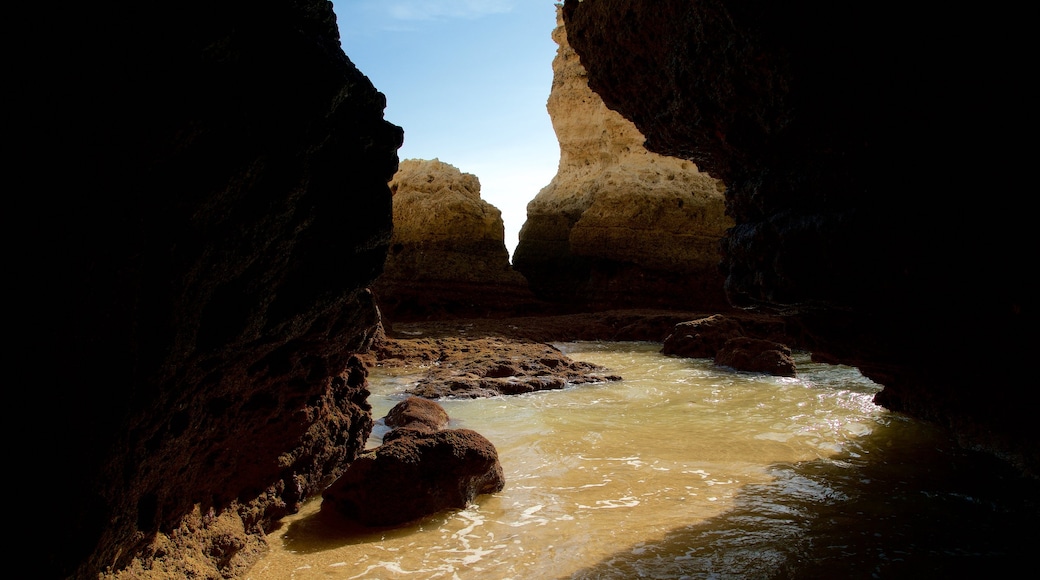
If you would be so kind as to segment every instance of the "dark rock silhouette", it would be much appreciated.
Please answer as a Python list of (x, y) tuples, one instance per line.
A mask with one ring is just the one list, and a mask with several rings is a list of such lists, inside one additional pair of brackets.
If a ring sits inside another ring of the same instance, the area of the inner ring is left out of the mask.
[(780, 376), (796, 377), (796, 370), (790, 347), (774, 339), (783, 336), (782, 325), (764, 323), (753, 319), (741, 323), (737, 318), (729, 315), (717, 314), (677, 324), (672, 332), (663, 342), (661, 353), (693, 358), (713, 358), (716, 364), (742, 371), (759, 372)]
[[(766, 0), (566, 1), (562, 10), (569, 40), (588, 73), (589, 84), (608, 105), (636, 123), (652, 151), (685, 158), (726, 184), (727, 212), (736, 222), (723, 241), (723, 268), (728, 299), (738, 307), (766, 309), (791, 316), (809, 350), (822, 360), (853, 365), (885, 388), (876, 398), (880, 404), (949, 426), (968, 445), (989, 449), (1029, 471), (1040, 474), (1040, 441), (1029, 414), (1040, 402), (1040, 391), (1022, 388), (1031, 374), (1031, 339), (1036, 320), (1037, 284), (1026, 265), (1034, 261), (1029, 212), (1015, 193), (1032, 183), (1023, 152), (1006, 133), (1028, 117), (1026, 78), (1017, 71), (1028, 70), (1024, 8), (979, 11), (966, 6), (940, 11), (893, 2), (862, 4), (777, 3)], [(1001, 388), (979, 388), (997, 382)]]
[[(170, 534), (182, 534), (167, 545), (214, 545), (189, 566), (212, 577), (240, 575), (263, 550), (263, 529), (321, 491), (363, 447), (371, 428), (364, 367), (356, 359), (379, 319), (367, 287), (382, 269), (391, 232), (391, 202), (387, 182), (396, 171), (403, 130), (383, 120), (384, 98), (342, 52), (331, 2), (306, 0), (288, 3), (212, 2), (43, 5), (23, 21), (28, 51), (10, 82), (20, 87), (11, 106), (26, 121), (16, 135), (20, 180), (29, 188), (9, 215), (19, 219), (10, 229), (22, 239), (11, 276), (19, 281), (17, 305), (29, 314), (19, 335), (32, 390), (46, 396), (33, 402), (47, 422), (47, 437), (31, 442), (29, 471), (42, 483), (70, 482), (32, 518), (46, 528), (34, 575), (51, 578), (90, 578), (134, 564), (166, 578), (185, 576), (175, 554), (160, 552)], [(236, 519), (236, 535), (207, 540), (226, 518)]]
[(728, 339), (714, 356), (715, 365), (730, 367), (737, 370), (764, 373), (776, 376), (794, 377), (797, 373), (791, 349), (783, 344), (767, 340), (744, 336)]

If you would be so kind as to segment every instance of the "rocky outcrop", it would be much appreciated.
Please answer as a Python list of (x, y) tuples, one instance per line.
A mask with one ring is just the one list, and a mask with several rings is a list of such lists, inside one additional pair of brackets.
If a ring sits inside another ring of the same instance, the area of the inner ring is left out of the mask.
[(32, 564), (35, 577), (96, 579), (100, 573), (132, 578), (231, 577), (243, 572), (264, 546), (264, 532), (275, 519), (295, 511), (306, 497), (320, 493), (363, 448), (372, 426), (364, 366), (353, 355), (363, 349), (379, 318), (367, 287), (383, 268), (391, 232), (391, 201), (387, 183), (396, 170), (403, 131), (383, 119), (384, 98), (342, 52), (331, 2), (303, 0), (262, 5), (249, 2), (73, 4), (25, 18), (33, 75), (10, 81), (19, 86), (17, 109), (33, 132), (8, 135), (18, 143), (23, 190), (17, 211), (18, 256), (8, 273), (25, 326), (14, 332), (25, 350), (16, 356), (30, 376), (18, 383), (45, 428), (28, 443), (29, 460), (17, 468), (39, 485), (61, 487), (31, 518), (32, 537), (46, 538)]
[[(608, 104), (638, 125), (652, 151), (685, 158), (727, 184), (726, 207), (736, 223), (722, 246), (727, 295), (737, 306), (767, 308), (790, 316), (817, 357), (854, 366), (883, 386), (877, 402), (946, 425), (969, 445), (989, 449), (1034, 473), (1040, 473), (1040, 438), (1031, 426), (1040, 391), (1017, 387), (1029, 383), (1038, 291), (1025, 265), (1033, 261), (1030, 218), (1012, 195), (1033, 181), (1017, 169), (1029, 165), (1001, 128), (1019, 125), (1029, 115), (1024, 78), (1003, 72), (1026, 68), (1026, 12), (980, 11), (961, 6), (940, 12), (893, 2), (858, 4), (789, 4), (757, 0), (725, 1), (566, 0), (562, 9), (569, 40), (588, 72), (589, 84)], [(973, 30), (970, 40), (951, 32)]]
[(750, 337), (737, 337), (726, 341), (716, 354), (714, 358), (714, 364), (741, 371), (770, 374), (774, 376), (793, 377), (797, 375), (791, 349), (787, 345), (767, 340)]
[(480, 198), (480, 184), (477, 177), (439, 160), (410, 159), (402, 161), (390, 184), (393, 195), (393, 237), (383, 273), (372, 286), (381, 310), (389, 321), (456, 316), (481, 316), (504, 312), (518, 312), (535, 301), (525, 278), (512, 269), (504, 240), (504, 224), (499, 210)]
[(664, 354), (693, 358), (713, 358), (728, 340), (746, 335), (739, 321), (731, 317), (720, 315), (713, 315), (706, 317), (688, 321), (677, 324), (671, 334), (667, 336), (663, 343), (661, 351)]
[(429, 399), (452, 398), (471, 398), (521, 394), (537, 391), (561, 389), (570, 385), (620, 380), (621, 378), (603, 367), (591, 363), (573, 360), (553, 345), (525, 340), (509, 340), (501, 337), (465, 336), (456, 335), (433, 338), (386, 338), (373, 345), (372, 354), (375, 362), (385, 367), (418, 366), (425, 368), (425, 372), (407, 392), (412, 395)]
[(643, 147), (644, 138), (634, 124), (608, 108), (588, 87), (585, 70), (570, 45), (560, 19), (552, 36), (559, 46), (553, 63), (554, 79), (547, 107), (560, 144), (561, 156), (557, 176), (530, 202), (514, 256), (514, 267), (526, 276), (536, 294), (544, 299), (590, 308), (670, 307), (679, 308), (727, 308), (718, 267), (720, 258), (718, 242), (732, 222), (725, 214), (722, 182), (698, 171), (695, 165), (687, 160), (651, 153)]
[(672, 333), (663, 341), (661, 353), (693, 358), (712, 358), (716, 364), (742, 371), (767, 373), (776, 376), (796, 377), (796, 368), (790, 347), (778, 340), (787, 336), (783, 325), (765, 320), (748, 319), (743, 323), (733, 316), (718, 314), (676, 324)]
[(384, 435), (383, 444), (364, 453), (351, 463), (345, 473), (323, 492), (321, 510), (327, 516), (338, 517), (367, 526), (392, 526), (410, 522), (447, 509), (463, 509), (479, 495), (500, 492), (506, 484), (495, 446), (480, 434), (468, 429), (439, 430), (422, 418), (401, 423), (392, 419), (414, 414), (418, 407), (422, 407), (420, 414), (425, 418), (441, 416), (430, 408), (441, 406), (431, 400), (420, 403), (414, 397), (397, 404), (408, 408), (401, 410), (392, 409), (385, 419), (387, 425), (400, 423), (396, 428)]

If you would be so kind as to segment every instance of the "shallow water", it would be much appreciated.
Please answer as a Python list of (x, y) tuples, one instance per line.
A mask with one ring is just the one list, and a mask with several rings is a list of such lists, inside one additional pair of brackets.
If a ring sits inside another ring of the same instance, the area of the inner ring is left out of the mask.
[[(1025, 561), (1037, 538), (1037, 482), (1023, 481), (990, 457), (959, 450), (941, 431), (873, 405), (872, 396), (880, 388), (849, 367), (815, 364), (800, 354), (797, 378), (768, 377), (715, 367), (710, 360), (661, 356), (659, 343), (580, 343), (557, 344), (574, 359), (603, 364), (625, 380), (508, 397), (440, 401), (452, 418), (452, 426), (477, 430), (495, 444), (506, 476), (505, 490), (481, 497), (465, 510), (438, 514), (408, 526), (387, 530), (358, 530), (332, 524), (319, 517), (320, 497), (310, 502), (269, 537), (273, 550), (248, 574), (250, 579), (375, 578), (921, 578), (988, 576), (1011, 571)], [(383, 417), (416, 376), (375, 368), (369, 377), (374, 417)], [(385, 429), (378, 423), (369, 446), (376, 446)]]

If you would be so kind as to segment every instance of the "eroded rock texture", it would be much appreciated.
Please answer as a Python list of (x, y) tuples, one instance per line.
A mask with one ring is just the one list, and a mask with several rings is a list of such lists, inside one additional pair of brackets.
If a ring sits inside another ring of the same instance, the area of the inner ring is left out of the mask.
[(437, 402), (411, 397), (396, 405), (383, 420), (394, 429), (384, 435), (382, 444), (361, 454), (339, 478), (323, 492), (321, 510), (326, 517), (339, 518), (369, 526), (393, 526), (416, 520), (443, 510), (463, 509), (479, 495), (500, 492), (506, 483), (495, 446), (481, 434), (468, 429), (441, 429), (449, 420), (447, 413)]
[(1032, 180), (1019, 170), (1024, 154), (1005, 133), (1026, 118), (1026, 16), (1018, 10), (932, 9), (891, 2), (865, 4), (778, 3), (765, 0), (662, 0), (566, 0), (563, 12), (569, 39), (588, 72), (590, 86), (643, 131), (649, 150), (685, 158), (726, 183), (726, 208), (737, 224), (723, 243), (727, 294), (735, 305), (768, 308), (791, 314), (802, 326), (807, 345), (821, 358), (853, 365), (884, 386), (879, 403), (948, 425), (969, 444), (988, 448), (1036, 472), (1040, 462), (1038, 437), (1031, 425), (1040, 392), (1027, 387), (1038, 288), (1027, 270), (1035, 258), (1027, 214), (1015, 195)]
[[(413, 330), (399, 338), (379, 337), (366, 356), (367, 364), (396, 368), (417, 367), (423, 369), (421, 375), (406, 392), (414, 396), (428, 399), (489, 397), (522, 394), (536, 391), (562, 389), (570, 385), (622, 380), (601, 365), (571, 359), (558, 348), (546, 342), (503, 336), (493, 330), (487, 337), (484, 328), (474, 328), (469, 321), (442, 321), (434, 324), (448, 331), (444, 334), (438, 331), (435, 336), (421, 337), (427, 330)], [(540, 334), (541, 321), (530, 317), (519, 319), (484, 319), (484, 323), (500, 328), (503, 324), (522, 333), (526, 331)], [(466, 327), (449, 330), (455, 323)], [(519, 324), (514, 325), (502, 320), (513, 320)]]
[(559, 46), (553, 63), (554, 79), (547, 107), (560, 144), (561, 156), (558, 174), (529, 204), (514, 259), (515, 268), (526, 276), (537, 295), (549, 300), (590, 308), (636, 307), (726, 308), (719, 265), (719, 240), (732, 221), (724, 215), (723, 186), (719, 181), (703, 173), (687, 160), (650, 153), (643, 145), (644, 138), (633, 123), (605, 106), (601, 98), (589, 89), (584, 68), (569, 44), (561, 18), (552, 36)]
[(380, 308), (389, 321), (456, 316), (479, 316), (520, 310), (535, 301), (525, 278), (512, 268), (504, 240), (504, 224), (499, 210), (480, 198), (480, 184), (477, 177), (439, 160), (408, 159), (402, 162), (390, 185), (393, 196), (393, 237), (384, 272), (373, 286)]
[[(47, 528), (32, 536), (43, 554), (32, 562), (34, 576), (94, 578), (105, 569), (138, 578), (214, 577), (239, 575), (263, 547), (262, 528), (322, 490), (361, 450), (372, 427), (363, 366), (355, 357), (376, 325), (378, 315), (366, 286), (381, 272), (391, 235), (391, 202), (387, 182), (395, 172), (403, 131), (383, 119), (384, 98), (342, 53), (331, 2), (303, 0), (260, 5), (252, 2), (74, 4), (28, 20), (36, 65), (33, 79), (18, 79), (20, 112), (33, 132), (18, 138), (29, 178), (19, 203), (18, 304), (30, 324), (18, 335), (28, 354), (19, 361), (31, 374), (32, 406), (46, 425), (46, 436), (30, 441), (32, 483), (61, 488), (32, 519)], [(198, 545), (195, 556), (173, 548)]]

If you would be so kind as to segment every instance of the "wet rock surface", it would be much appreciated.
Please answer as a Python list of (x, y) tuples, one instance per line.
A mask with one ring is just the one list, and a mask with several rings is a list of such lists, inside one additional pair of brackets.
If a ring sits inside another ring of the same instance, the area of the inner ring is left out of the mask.
[(791, 341), (793, 337), (785, 335), (783, 323), (779, 320), (771, 321), (753, 318), (746, 319), (743, 324), (739, 319), (728, 315), (717, 314), (677, 324), (662, 345), (662, 353), (693, 358), (713, 358), (716, 364), (742, 371), (767, 373), (778, 376), (796, 377), (796, 370), (790, 347), (782, 341)]
[(614, 310), (603, 312), (539, 317), (535, 316), (494, 319), (462, 319), (394, 324), (391, 330), (378, 334), (364, 358), (366, 366), (413, 369), (422, 374), (407, 394), (432, 399), (449, 397), (466, 398), (521, 394), (541, 390), (560, 389), (570, 385), (623, 379), (606, 368), (570, 358), (551, 343), (582, 340), (638, 341), (661, 342), (663, 353), (694, 358), (723, 357), (726, 365), (738, 370), (793, 376), (795, 369), (789, 345), (797, 345), (797, 336), (787, 334), (785, 320), (779, 317), (749, 313), (719, 314), (646, 310)]
[(543, 390), (562, 389), (568, 385), (619, 380), (619, 376), (600, 366), (571, 359), (551, 344), (535, 342), (519, 338), (489, 337), (443, 337), (439, 338), (391, 339), (374, 347), (379, 365), (387, 367), (413, 367), (425, 373), (407, 393), (430, 399), (446, 398), (470, 398), (518, 394)]
[(389, 426), (398, 425), (384, 436), (382, 445), (364, 452), (352, 462), (342, 476), (323, 492), (321, 509), (323, 514), (374, 527), (399, 525), (448, 509), (463, 509), (479, 495), (494, 493), (504, 488), (505, 480), (494, 444), (477, 432), (467, 429), (440, 429), (434, 425), (447, 425), (448, 414), (435, 402), (412, 397), (403, 401), (390, 410), (383, 422)]
[(772, 341), (745, 336), (733, 338), (726, 341), (716, 354), (714, 360), (716, 365), (729, 367), (741, 371), (764, 373), (776, 376), (792, 377), (796, 376), (796, 368), (791, 349), (786, 345)]

